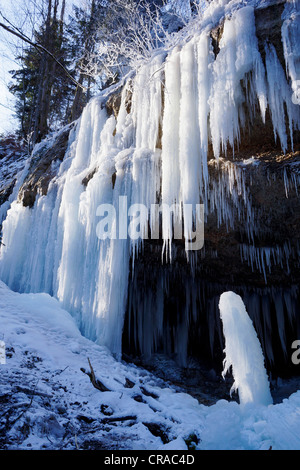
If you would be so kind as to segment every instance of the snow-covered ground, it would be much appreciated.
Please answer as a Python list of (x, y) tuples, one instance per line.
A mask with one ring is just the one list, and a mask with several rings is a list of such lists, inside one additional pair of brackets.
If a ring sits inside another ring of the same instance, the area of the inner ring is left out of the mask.
[[(106, 348), (101, 347), (82, 336), (70, 314), (61, 308), (58, 302), (46, 294), (21, 294), (12, 292), (0, 281), (0, 345), (5, 343), (6, 363), (0, 363), (0, 449), (70, 449), (185, 450), (189, 448), (206, 449), (300, 449), (300, 390), (277, 405), (240, 407), (237, 402), (222, 400), (211, 406), (205, 406), (186, 393), (179, 393), (175, 387), (170, 386), (147, 371), (115, 360)], [(103, 391), (95, 388), (90, 378), (91, 372), (89, 361), (98, 381), (109, 390)]]

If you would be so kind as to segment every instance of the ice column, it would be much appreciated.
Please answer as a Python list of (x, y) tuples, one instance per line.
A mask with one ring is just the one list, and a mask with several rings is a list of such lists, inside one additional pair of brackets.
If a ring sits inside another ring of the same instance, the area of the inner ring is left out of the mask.
[(255, 330), (241, 297), (232, 292), (225, 292), (220, 296), (219, 307), (222, 321), (225, 340), (225, 355), (223, 375), (224, 377), (231, 366), (234, 382), (231, 391), (238, 391), (241, 405), (251, 404), (258, 405), (268, 405), (272, 403), (272, 399), (265, 367), (263, 353)]

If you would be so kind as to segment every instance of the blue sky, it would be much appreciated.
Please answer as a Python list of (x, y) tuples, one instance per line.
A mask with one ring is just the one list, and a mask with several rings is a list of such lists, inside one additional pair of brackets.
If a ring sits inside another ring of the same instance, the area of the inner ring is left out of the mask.
[[(22, 41), (19, 40), (12, 35), (0, 28), (0, 133), (14, 132), (17, 124), (14, 118), (14, 103), (15, 103), (13, 95), (9, 92), (7, 87), (11, 80), (10, 70), (15, 70), (18, 66), (14, 59), (17, 53), (16, 46), (22, 47)], [(29, 8), (31, 0), (0, 0), (0, 22), (6, 23), (1, 16), (2, 15), (7, 18), (18, 27), (27, 33), (29, 28), (28, 21), (26, 19), (25, 10)], [(41, 0), (37, 0), (37, 3), (41, 3)]]

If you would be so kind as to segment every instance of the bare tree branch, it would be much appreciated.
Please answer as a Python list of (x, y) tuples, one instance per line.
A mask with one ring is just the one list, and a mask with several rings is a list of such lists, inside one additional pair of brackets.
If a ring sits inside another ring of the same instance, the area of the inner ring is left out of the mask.
[(40, 52), (44, 52), (48, 54), (63, 70), (67, 76), (76, 86), (81, 88), (86, 93), (87, 89), (75, 79), (70, 74), (68, 71), (54, 55), (43, 46), (39, 44), (33, 42), (29, 39), (19, 32), (15, 31), (9, 27), (4, 24), (0, 22), (0, 27), (4, 29), (30, 45), (35, 48)]

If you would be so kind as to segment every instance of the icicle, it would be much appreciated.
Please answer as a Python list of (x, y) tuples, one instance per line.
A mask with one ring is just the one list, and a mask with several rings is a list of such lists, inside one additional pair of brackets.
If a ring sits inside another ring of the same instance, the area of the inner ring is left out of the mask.
[(198, 107), (197, 72), (195, 58), (195, 45), (193, 40), (185, 45), (180, 54), (181, 70), (181, 89), (180, 112), (179, 141), (179, 164), (181, 176), (181, 186), (180, 191), (182, 204), (184, 205), (183, 210), (188, 206), (185, 205), (192, 205), (193, 212), (184, 211), (184, 235), (186, 242), (192, 238), (193, 219), (196, 206), (199, 201), (199, 192), (201, 173), (201, 155), (199, 149), (199, 143), (200, 141), (199, 128), (196, 124), (191, 126), (191, 123), (197, 123), (198, 119)]
[(136, 131), (135, 147), (139, 149), (149, 149), (155, 152), (159, 129), (159, 123), (161, 115), (161, 80), (162, 66), (165, 55), (161, 54), (156, 56), (152, 62), (143, 66), (136, 76), (134, 84), (132, 102), (132, 115), (133, 121)]
[[(162, 199), (162, 204), (166, 204), (170, 207), (175, 204), (180, 202), (180, 178), (179, 151), (179, 124), (180, 102), (180, 52), (175, 48), (166, 61), (165, 72), (164, 114), (163, 119), (162, 150), (161, 158), (162, 172), (162, 181), (161, 185)], [(171, 247), (173, 235), (173, 230), (172, 219), (169, 217), (163, 217), (162, 221), (163, 225), (162, 230), (164, 246), (171, 259)]]
[(245, 78), (249, 72), (254, 71), (257, 82), (257, 92), (263, 117), (266, 105), (262, 73), (262, 65), (258, 49), (258, 45), (255, 33), (255, 28), (254, 9), (249, 6), (240, 9), (233, 13), (232, 18), (225, 21), (223, 34), (220, 43), (220, 51), (213, 65), (213, 73), (212, 92), (209, 100), (210, 106), (210, 125), (214, 154), (218, 158), (220, 154), (220, 149), (226, 153), (228, 143), (234, 150), (235, 140), (239, 141), (240, 133), (240, 122), (243, 118), (242, 106), (244, 99), (244, 95), (241, 86), (241, 80)]
[(204, 31), (200, 36), (197, 45), (198, 76), (198, 97), (199, 101), (198, 106), (199, 130), (200, 134), (200, 145), (202, 169), (202, 177), (200, 181), (200, 192), (203, 201), (206, 201), (205, 195), (207, 190), (208, 182), (208, 168), (207, 163), (208, 141), (208, 124), (209, 106), (208, 102), (211, 90), (211, 81), (212, 77), (211, 72), (211, 65), (213, 62), (213, 54), (210, 36)]
[(290, 271), (289, 264), (289, 260), (292, 255), (294, 255), (294, 249), (293, 251), (289, 243), (285, 242), (282, 246), (277, 245), (273, 247), (256, 247), (253, 245), (241, 244), (240, 247), (241, 258), (242, 262), (246, 260), (254, 273), (255, 267), (264, 277), (265, 282), (267, 285), (267, 278), (266, 267), (268, 268), (268, 272), (271, 273), (271, 269), (272, 265), (279, 266), (283, 269), (286, 269), (288, 275)]
[[(298, 101), (300, 84), (300, 52), (299, 48), (300, 26), (300, 3), (295, 1), (293, 5), (291, 2), (286, 2), (284, 12), (282, 16), (284, 20), (282, 26), (282, 38), (287, 75), (291, 78), (291, 85), (294, 96), (294, 104), (300, 104)], [(298, 121), (296, 122), (299, 130), (299, 112), (298, 115)]]
[(285, 153), (287, 149), (287, 140), (285, 124), (285, 118), (284, 103), (286, 96), (282, 96), (286, 90), (282, 91), (283, 80), (285, 79), (282, 69), (278, 60), (274, 46), (265, 45), (266, 53), (266, 65), (269, 89), (269, 93), (268, 100), (271, 111), (274, 131), (275, 142), (278, 134), (280, 139), (283, 152)]

